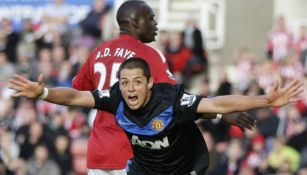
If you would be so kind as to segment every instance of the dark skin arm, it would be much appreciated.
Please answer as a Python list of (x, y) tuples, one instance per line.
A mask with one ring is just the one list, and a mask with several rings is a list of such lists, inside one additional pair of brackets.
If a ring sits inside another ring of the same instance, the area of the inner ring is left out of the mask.
[[(234, 125), (242, 129), (246, 128), (251, 130), (256, 127), (256, 120), (251, 117), (247, 112), (236, 112), (238, 113), (233, 113), (225, 115), (223, 115), (222, 120), (229, 124)], [(210, 119), (214, 119), (216, 118), (216, 114), (204, 114), (203, 113), (202, 118)]]

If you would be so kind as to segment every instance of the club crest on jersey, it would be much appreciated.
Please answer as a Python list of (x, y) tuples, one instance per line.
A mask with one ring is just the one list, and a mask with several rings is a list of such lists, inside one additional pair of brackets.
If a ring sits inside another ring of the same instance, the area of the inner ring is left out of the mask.
[(196, 100), (196, 96), (194, 95), (192, 95), (184, 93), (181, 99), (180, 98), (181, 106), (183, 106), (187, 105), (189, 108), (192, 104), (193, 106), (193, 104)]
[(109, 98), (110, 97), (110, 93), (109, 90), (99, 90), (98, 92), (99, 98), (108, 97)]
[(164, 124), (162, 120), (160, 119), (154, 119), (152, 122), (152, 128), (157, 131), (161, 131), (164, 127)]

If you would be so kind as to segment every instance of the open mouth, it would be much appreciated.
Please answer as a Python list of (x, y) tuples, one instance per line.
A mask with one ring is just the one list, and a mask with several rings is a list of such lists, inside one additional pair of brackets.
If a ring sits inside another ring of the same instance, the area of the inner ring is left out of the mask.
[(134, 106), (137, 104), (138, 100), (138, 96), (136, 95), (129, 95), (128, 98), (129, 105)]

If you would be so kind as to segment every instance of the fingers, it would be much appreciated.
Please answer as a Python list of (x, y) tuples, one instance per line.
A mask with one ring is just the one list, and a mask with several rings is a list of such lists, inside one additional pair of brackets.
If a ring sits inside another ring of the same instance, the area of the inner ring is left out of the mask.
[(302, 87), (302, 82), (297, 79), (292, 81), (285, 87), (286, 91), (291, 91), (300, 87), (301, 85)]
[(285, 90), (288, 96), (291, 97), (295, 97), (304, 91), (303, 88), (303, 83), (299, 80), (293, 80), (286, 88)]
[(242, 112), (242, 114), (239, 118), (244, 121), (248, 122), (249, 124), (254, 125), (256, 124), (256, 121), (252, 116), (245, 112)]
[(238, 120), (238, 124), (242, 127), (247, 128), (251, 130), (256, 126), (256, 120), (255, 120), (251, 117), (248, 115), (247, 114), (239, 116)]
[(274, 83), (273, 90), (276, 91), (277, 91), (279, 87), (279, 83), (280, 84), (278, 80), (277, 79)]
[(240, 124), (242, 127), (250, 129), (250, 130), (255, 127), (255, 122), (254, 122), (240, 121)]
[(304, 91), (303, 87), (303, 83), (299, 81), (296, 85), (295, 84), (291, 90), (292, 91), (291, 96), (295, 96), (303, 92)]
[(298, 101), (302, 99), (300, 98), (293, 98), (295, 99), (291, 99), (290, 98), (289, 103), (293, 103)]
[(246, 128), (251, 129), (253, 126), (254, 125), (250, 123), (243, 120), (239, 120), (238, 119), (237, 124), (240, 128)]
[(251, 129), (252, 127), (253, 126), (249, 125), (248, 124), (241, 121), (239, 121), (237, 122), (237, 126), (239, 126), (243, 131), (245, 127), (246, 128)]
[(14, 79), (10, 79), (9, 81), (9, 85), (16, 87), (16, 86), (20, 86), (20, 87), (24, 86), (24, 83), (20, 81)]
[(43, 74), (40, 74), (37, 80), (37, 81), (39, 84), (43, 84), (43, 80), (44, 80)]
[(15, 74), (14, 76), (15, 80), (17, 80), (24, 83), (28, 83), (31, 82), (31, 81), (24, 77), (18, 74)]
[(19, 97), (24, 96), (22, 92), (17, 92), (13, 94), (12, 93), (11, 97), (15, 98)]

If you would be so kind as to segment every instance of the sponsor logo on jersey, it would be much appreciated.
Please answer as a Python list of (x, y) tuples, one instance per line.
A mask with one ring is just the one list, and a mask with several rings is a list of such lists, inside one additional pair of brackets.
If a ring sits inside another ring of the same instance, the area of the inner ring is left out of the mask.
[(193, 106), (193, 104), (196, 100), (196, 96), (194, 95), (192, 95), (184, 93), (181, 99), (180, 98), (181, 106), (183, 106), (187, 105), (189, 108), (192, 104)]
[(110, 93), (109, 90), (99, 90), (98, 92), (99, 98), (109, 97), (108, 98), (110, 97)]
[(144, 148), (146, 148), (154, 150), (159, 150), (163, 148), (169, 147), (169, 143), (168, 138), (167, 136), (163, 138), (162, 142), (161, 140), (152, 141), (144, 140), (140, 140), (138, 136), (134, 135), (132, 135), (132, 138), (130, 140), (133, 146), (134, 145), (138, 145)]
[(152, 122), (152, 128), (157, 131), (161, 131), (164, 127), (164, 124), (162, 120), (160, 119), (154, 119)]

